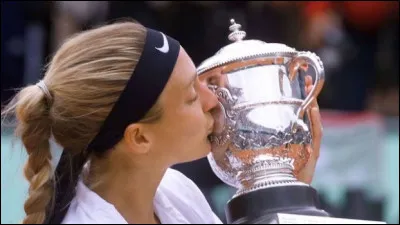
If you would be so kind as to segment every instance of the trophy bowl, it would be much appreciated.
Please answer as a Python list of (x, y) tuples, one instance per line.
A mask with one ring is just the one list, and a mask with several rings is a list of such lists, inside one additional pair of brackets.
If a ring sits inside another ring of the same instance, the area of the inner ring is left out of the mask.
[[(311, 155), (312, 133), (308, 112), (310, 103), (317, 97), (323, 86), (324, 80), (324, 69), (321, 61), (315, 53), (299, 51), (280, 43), (268, 43), (258, 40), (243, 40), (246, 35), (244, 31), (240, 30), (241, 26), (232, 19), (230, 29), (229, 39), (233, 42), (219, 50), (216, 54), (202, 62), (197, 68), (197, 72), (201, 81), (207, 81), (209, 88), (218, 96), (219, 106), (213, 113), (217, 126), (211, 138), (212, 152), (207, 156), (213, 172), (225, 183), (236, 188), (237, 191), (233, 198), (248, 194), (258, 190), (272, 188), (279, 190), (287, 186), (306, 187), (310, 186), (297, 180), (296, 175), (307, 163)], [(305, 77), (310, 66), (313, 70), (315, 75), (313, 80), (314, 86), (310, 93), (305, 93)]]

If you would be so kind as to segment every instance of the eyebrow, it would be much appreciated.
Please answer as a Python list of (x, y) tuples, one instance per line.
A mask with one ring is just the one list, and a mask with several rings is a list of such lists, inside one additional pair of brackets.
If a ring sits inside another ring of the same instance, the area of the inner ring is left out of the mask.
[(197, 73), (194, 73), (194, 76), (192, 77), (190, 82), (186, 85), (185, 89), (187, 89), (194, 83), (197, 78), (198, 74), (197, 76)]

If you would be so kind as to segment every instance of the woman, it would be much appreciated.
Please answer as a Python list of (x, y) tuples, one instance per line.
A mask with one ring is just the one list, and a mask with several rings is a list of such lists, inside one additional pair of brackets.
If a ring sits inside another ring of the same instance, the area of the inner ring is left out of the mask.
[[(175, 164), (192, 161), (207, 155), (211, 149), (208, 137), (213, 129), (213, 119), (210, 112), (217, 104), (217, 99), (204, 82), (199, 81), (192, 61), (177, 41), (157, 31), (145, 28), (139, 24), (131, 22), (121, 22), (83, 32), (67, 40), (55, 54), (42, 81), (35, 85), (28, 86), (21, 90), (3, 113), (5, 114), (15, 111), (18, 122), (17, 131), (29, 155), (24, 174), (30, 183), (29, 196), (24, 205), (26, 216), (23, 223), (212, 223), (222, 223), (212, 211), (201, 192), (193, 182), (180, 173), (168, 168)], [(316, 134), (314, 150), (314, 157), (298, 179), (310, 183), (319, 151), (320, 134)], [(50, 137), (65, 149), (54, 174), (51, 164)], [(320, 126), (317, 106), (312, 113), (316, 126)]]

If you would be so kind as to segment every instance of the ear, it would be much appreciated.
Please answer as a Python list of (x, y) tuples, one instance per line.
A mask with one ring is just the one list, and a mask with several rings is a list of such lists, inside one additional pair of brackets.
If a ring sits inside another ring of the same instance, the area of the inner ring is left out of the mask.
[(151, 140), (149, 132), (148, 133), (144, 124), (139, 124), (135, 123), (130, 125), (125, 129), (124, 136), (125, 142), (130, 150), (137, 154), (145, 154), (149, 152), (151, 144)]

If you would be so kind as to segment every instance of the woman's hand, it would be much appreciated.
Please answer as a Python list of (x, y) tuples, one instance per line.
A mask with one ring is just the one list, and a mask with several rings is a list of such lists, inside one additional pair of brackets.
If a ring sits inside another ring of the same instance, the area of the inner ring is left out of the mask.
[[(311, 184), (316, 166), (318, 158), (319, 158), (322, 135), (323, 131), (319, 109), (319, 107), (316, 99), (314, 99), (309, 108), (309, 113), (311, 122), (312, 142), (312, 146), (308, 146), (309, 150), (311, 153), (310, 158), (308, 162), (304, 168), (297, 174), (297, 179), (302, 182), (309, 184)], [(306, 76), (305, 81), (305, 85), (306, 93), (309, 94), (313, 87), (312, 80), (312, 76)]]

